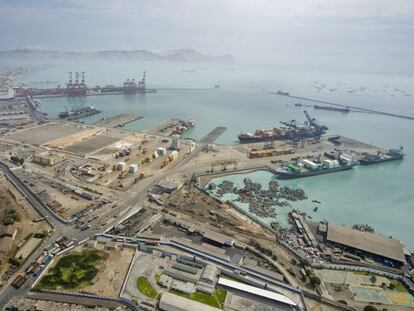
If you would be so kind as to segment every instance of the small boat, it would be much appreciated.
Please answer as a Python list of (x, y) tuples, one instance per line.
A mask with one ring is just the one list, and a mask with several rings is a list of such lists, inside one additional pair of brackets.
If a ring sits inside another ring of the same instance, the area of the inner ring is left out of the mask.
[(318, 211), (318, 207), (316, 207), (318, 206), (314, 207), (313, 211), (316, 212)]
[(317, 203), (320, 204), (322, 203), (318, 200), (312, 200), (313, 203)]

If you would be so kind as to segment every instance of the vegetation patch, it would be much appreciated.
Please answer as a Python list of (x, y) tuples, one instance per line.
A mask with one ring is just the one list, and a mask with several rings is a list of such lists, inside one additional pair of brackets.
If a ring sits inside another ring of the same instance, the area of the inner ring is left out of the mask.
[(171, 293), (190, 299), (210, 306), (222, 309), (223, 307), (227, 292), (223, 290), (217, 289), (216, 289), (214, 293), (211, 295), (201, 292), (198, 291), (190, 295), (174, 290), (170, 290)]
[(61, 288), (66, 289), (75, 289), (81, 286), (93, 284), (93, 280), (96, 276), (99, 270), (96, 266), (106, 259), (106, 256), (103, 252), (92, 250), (90, 251), (85, 251), (77, 253), (72, 253), (62, 257), (56, 265), (50, 269), (47, 275), (42, 278), (38, 285), (39, 288), (53, 289), (57, 289)]
[(143, 294), (148, 297), (153, 299), (157, 298), (158, 294), (158, 292), (154, 288), (146, 277), (142, 276), (143, 277), (139, 277), (136, 282), (137, 289)]
[(3, 225), (8, 226), (8, 225), (12, 225), (16, 222), (19, 222), (20, 220), (20, 216), (18, 212), (14, 209), (7, 209), (5, 212), (3, 220)]

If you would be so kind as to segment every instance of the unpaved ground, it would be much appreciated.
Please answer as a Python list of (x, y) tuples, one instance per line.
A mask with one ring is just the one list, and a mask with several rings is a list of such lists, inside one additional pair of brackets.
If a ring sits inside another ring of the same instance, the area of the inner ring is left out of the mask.
[(4, 176), (0, 174), (0, 211), (4, 211), (5, 208), (14, 208), (20, 216), (20, 221), (15, 223), (15, 226), (17, 230), (17, 234), (13, 244), (7, 256), (5, 257), (3, 262), (0, 266), (0, 283), (1, 285), (10, 278), (14, 270), (7, 262), (9, 257), (13, 257), (17, 250), (17, 245), (31, 233), (42, 232), (46, 232), (52, 228), (44, 221), (35, 223), (32, 221), (41, 217), (28, 203), (22, 196), (7, 180)]
[(134, 249), (128, 248), (124, 248), (121, 250), (105, 250), (103, 251), (109, 255), (100, 270), (92, 286), (88, 286), (83, 288), (82, 290), (94, 293), (102, 296), (115, 298), (119, 296), (121, 288), (125, 278), (131, 261), (134, 253)]

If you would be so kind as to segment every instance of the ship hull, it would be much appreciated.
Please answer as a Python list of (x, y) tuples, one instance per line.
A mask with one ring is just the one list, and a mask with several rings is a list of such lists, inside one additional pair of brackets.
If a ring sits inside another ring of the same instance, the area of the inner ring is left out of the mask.
[(323, 169), (298, 173), (290, 172), (282, 172), (278, 171), (277, 174), (276, 178), (279, 179), (293, 179), (307, 177), (320, 175), (332, 173), (349, 170), (353, 168), (355, 166), (353, 165), (346, 165), (348, 166), (343, 166), (335, 168), (329, 169)]
[[(248, 143), (263, 142), (275, 140), (289, 140), (298, 139), (300, 137), (299, 136), (286, 135), (270, 136), (263, 137), (257, 136), (243, 136), (239, 135), (238, 138), (240, 143)], [(310, 133), (308, 134), (304, 134), (300, 136), (302, 138), (311, 138), (315, 136), (315, 135)], [(316, 135), (317, 136), (325, 133), (321, 133)]]
[(371, 160), (367, 160), (361, 159), (359, 163), (364, 166), (372, 165), (385, 162), (400, 160), (404, 159), (404, 156), (399, 156), (401, 157), (393, 157), (385, 159)]

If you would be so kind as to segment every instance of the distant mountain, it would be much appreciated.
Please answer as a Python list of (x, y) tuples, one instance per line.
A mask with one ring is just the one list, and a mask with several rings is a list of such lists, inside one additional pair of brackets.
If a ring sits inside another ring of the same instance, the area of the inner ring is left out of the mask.
[(227, 62), (235, 60), (232, 54), (215, 56), (205, 55), (198, 52), (192, 49), (181, 49), (158, 52), (153, 52), (145, 50), (106, 50), (91, 52), (63, 51), (40, 49), (34, 49), (26, 48), (24, 49), (19, 49), (3, 51), (0, 51), (0, 57), (10, 57), (15, 58), (28, 57), (41, 59), (44, 58), (88, 58), (92, 59), (96, 58), (107, 59), (123, 59), (146, 60), (160, 60), (183, 61), (220, 61)]

